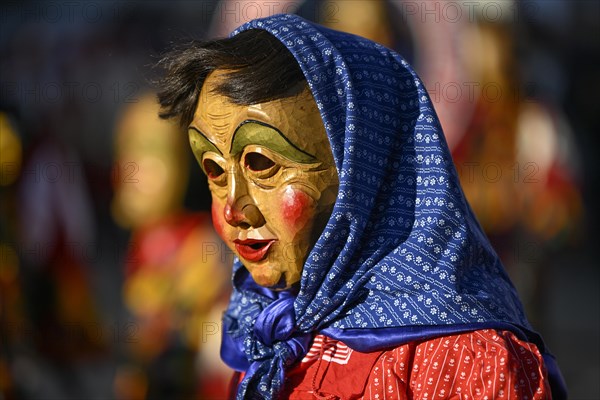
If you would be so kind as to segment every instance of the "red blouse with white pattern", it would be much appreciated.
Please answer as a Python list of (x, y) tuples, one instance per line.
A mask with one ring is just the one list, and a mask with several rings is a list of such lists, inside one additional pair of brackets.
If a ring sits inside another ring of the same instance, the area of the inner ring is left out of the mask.
[(320, 335), (316, 336), (309, 352), (299, 364), (286, 372), (285, 394), (281, 398), (300, 399), (320, 398), (325, 399), (421, 399), (425, 400), (434, 399), (551, 399), (550, 389), (542, 356), (534, 344), (519, 340), (515, 335), (508, 331), (480, 330), (467, 333), (447, 336), (421, 342), (412, 342), (390, 350), (368, 353), (362, 353), (351, 349), (342, 342)]

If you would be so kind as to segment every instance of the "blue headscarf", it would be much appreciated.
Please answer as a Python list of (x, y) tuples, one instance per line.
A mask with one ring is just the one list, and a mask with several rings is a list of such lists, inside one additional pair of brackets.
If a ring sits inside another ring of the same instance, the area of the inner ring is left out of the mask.
[(314, 333), (322, 333), (344, 342), (356, 350), (366, 352), (397, 346), (412, 341), (486, 328), (507, 329), (543, 348), (543, 343), (530, 327), (516, 292), (465, 199), (440, 124), (424, 86), (414, 71), (400, 55), (378, 44), (357, 36), (328, 29), (293, 15), (281, 15), (250, 21), (231, 35), (250, 29), (265, 29), (283, 43), (294, 56), (304, 74), (321, 114), (331, 146), (339, 177), (339, 192), (331, 217), (304, 265), (299, 291), (274, 292), (256, 285), (238, 259), (234, 265), (234, 292), (224, 318), (222, 357), (233, 369), (246, 372), (238, 389), (237, 398), (276, 398), (283, 385), (285, 369), (307, 353)]

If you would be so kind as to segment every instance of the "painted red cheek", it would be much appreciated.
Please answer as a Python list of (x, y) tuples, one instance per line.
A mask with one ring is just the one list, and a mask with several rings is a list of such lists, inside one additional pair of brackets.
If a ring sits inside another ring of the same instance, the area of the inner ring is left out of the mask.
[(224, 224), (223, 217), (223, 211), (222, 207), (213, 201), (211, 208), (211, 213), (213, 225), (215, 229), (215, 230), (220, 237), (225, 240), (223, 236), (223, 222)]
[(282, 216), (284, 221), (288, 224), (293, 226), (304, 225), (307, 219), (307, 215), (306, 211), (310, 208), (312, 200), (305, 192), (289, 189), (283, 194), (282, 211)]

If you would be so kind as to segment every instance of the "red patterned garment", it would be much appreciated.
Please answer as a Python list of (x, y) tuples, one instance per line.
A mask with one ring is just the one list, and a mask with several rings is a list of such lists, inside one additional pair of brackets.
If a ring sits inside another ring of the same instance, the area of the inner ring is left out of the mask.
[(297, 399), (376, 399), (380, 400), (405, 399), (461, 399), (551, 399), (551, 393), (542, 356), (535, 345), (518, 339), (513, 333), (506, 331), (480, 330), (467, 333), (447, 336), (421, 342), (412, 342), (390, 350), (368, 353), (362, 353), (351, 349), (342, 342), (320, 335), (315, 338), (312, 347), (301, 363), (286, 373), (285, 391), (282, 398)]

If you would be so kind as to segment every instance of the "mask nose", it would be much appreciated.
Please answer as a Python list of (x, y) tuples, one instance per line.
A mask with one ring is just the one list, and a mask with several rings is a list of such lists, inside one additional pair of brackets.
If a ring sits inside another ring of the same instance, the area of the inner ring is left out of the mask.
[(239, 172), (234, 169), (228, 175), (228, 192), (226, 202), (224, 209), (224, 218), (227, 223), (232, 226), (244, 229), (255, 228), (262, 226), (265, 222), (264, 217), (255, 203), (253, 198), (248, 194), (248, 184), (243, 176)]

